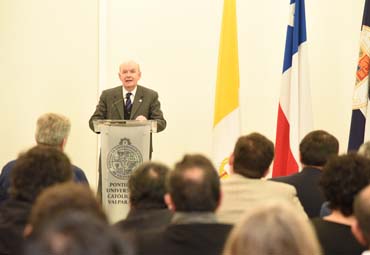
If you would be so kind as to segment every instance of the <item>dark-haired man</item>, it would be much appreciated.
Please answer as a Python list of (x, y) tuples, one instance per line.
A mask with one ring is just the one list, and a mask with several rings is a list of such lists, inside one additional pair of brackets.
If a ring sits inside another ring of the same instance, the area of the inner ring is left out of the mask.
[(215, 211), (218, 207), (221, 199), (220, 184), (216, 169), (208, 159), (200, 155), (186, 155), (182, 160), (175, 165), (175, 169), (171, 171), (167, 179), (167, 188), (168, 192), (165, 197), (166, 202), (168, 206), (174, 213), (171, 223), (163, 230), (142, 234), (137, 242), (138, 254), (142, 255), (163, 254), (191, 255), (204, 254), (215, 255), (221, 254), (224, 243), (231, 228), (231, 225), (221, 224), (217, 222)]
[(294, 186), (297, 191), (297, 195), (309, 218), (319, 217), (321, 205), (325, 202), (325, 198), (319, 187), (319, 180), (321, 176), (323, 168), (329, 158), (338, 154), (339, 148), (339, 142), (334, 136), (323, 130), (316, 130), (318, 131), (313, 131), (306, 135), (302, 140), (299, 147), (300, 151), (300, 160), (303, 167), (301, 172), (289, 176), (274, 178), (272, 180), (289, 184)]
[(222, 182), (223, 196), (223, 202), (218, 212), (219, 221), (233, 224), (238, 222), (245, 211), (248, 211), (258, 205), (267, 201), (286, 201), (291, 204), (296, 208), (297, 212), (302, 214), (307, 217), (296, 195), (295, 189), (290, 185), (270, 181), (261, 179), (268, 173), (269, 168), (274, 156), (274, 147), (272, 142), (264, 136), (258, 133), (253, 133), (239, 138), (235, 146), (234, 151), (230, 158), (229, 162), (231, 169), (231, 177)]
[(71, 181), (73, 176), (71, 163), (67, 156), (60, 150), (54, 147), (38, 145), (32, 148), (25, 153), (20, 155), (17, 160), (11, 173), (10, 198), (3, 203), (0, 207), (0, 254), (19, 254), (22, 241), (23, 231), (28, 219), (34, 201), (41, 191), (50, 186), (59, 183)]
[(130, 211), (125, 219), (118, 222), (114, 225), (123, 233), (134, 232), (139, 232), (144, 230), (155, 229), (168, 225), (171, 219), (173, 214), (168, 208), (164, 200), (164, 196), (166, 192), (165, 181), (167, 175), (169, 171), (168, 167), (162, 164), (153, 162), (148, 162), (138, 167), (132, 174), (128, 182), (130, 207)]

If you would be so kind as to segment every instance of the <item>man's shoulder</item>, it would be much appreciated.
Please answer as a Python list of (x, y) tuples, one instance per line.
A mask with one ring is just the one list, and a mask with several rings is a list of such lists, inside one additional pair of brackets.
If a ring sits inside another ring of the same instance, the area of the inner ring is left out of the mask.
[(295, 188), (291, 185), (285, 183), (272, 181), (271, 180), (257, 179), (244, 177), (240, 175), (236, 174), (232, 174), (231, 176), (223, 181), (222, 182), (223, 189), (226, 193), (230, 190), (234, 193), (236, 186), (240, 190), (258, 190), (265, 193), (276, 193), (295, 194), (296, 192)]
[(104, 90), (103, 89), (102, 94), (109, 95), (110, 95), (118, 93), (122, 93), (122, 85), (120, 85), (118, 86)]
[(86, 183), (89, 184), (86, 176), (83, 170), (80, 168), (74, 165), (72, 165), (72, 170), (74, 174), (74, 178), (76, 182)]
[(272, 189), (276, 189), (276, 191), (286, 192), (291, 193), (296, 193), (295, 187), (291, 185), (286, 183), (281, 182), (277, 182), (269, 180), (265, 180), (265, 185), (270, 187)]
[(147, 87), (141, 85), (137, 85), (137, 89), (139, 93), (140, 90), (142, 93), (152, 94), (156, 94), (158, 93), (154, 90)]
[(273, 178), (270, 180), (274, 181), (286, 183), (293, 185), (298, 185), (302, 183), (305, 183), (314, 181), (321, 177), (322, 171), (319, 169), (311, 167), (305, 167), (300, 172), (287, 176)]
[(276, 182), (278, 182), (290, 184), (294, 184), (299, 180), (301, 176), (301, 172), (300, 172), (286, 176), (276, 177), (269, 179), (270, 180)]
[(14, 166), (16, 162), (16, 160), (11, 160), (13, 161), (10, 161), (3, 166), (5, 167), (3, 167), (0, 175), (0, 179), (2, 179), (4, 177), (9, 175)]

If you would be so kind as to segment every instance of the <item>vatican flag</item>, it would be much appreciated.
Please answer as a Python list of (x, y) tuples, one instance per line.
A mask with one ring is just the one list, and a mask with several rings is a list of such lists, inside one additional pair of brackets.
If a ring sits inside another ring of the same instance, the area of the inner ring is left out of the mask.
[(213, 135), (213, 158), (221, 178), (227, 177), (229, 170), (228, 159), (233, 150), (236, 141), (240, 134), (239, 92), (239, 71), (238, 54), (237, 31), (236, 0), (224, 0), (224, 5), (220, 40), (218, 64), (217, 75), (215, 101)]

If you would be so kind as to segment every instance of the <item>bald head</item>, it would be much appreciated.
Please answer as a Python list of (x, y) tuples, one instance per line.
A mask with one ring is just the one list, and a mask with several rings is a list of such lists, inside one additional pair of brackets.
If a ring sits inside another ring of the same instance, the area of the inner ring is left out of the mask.
[(203, 180), (204, 176), (204, 171), (201, 169), (197, 167), (195, 167), (193, 168), (187, 169), (183, 174), (185, 180), (187, 180), (199, 183)]

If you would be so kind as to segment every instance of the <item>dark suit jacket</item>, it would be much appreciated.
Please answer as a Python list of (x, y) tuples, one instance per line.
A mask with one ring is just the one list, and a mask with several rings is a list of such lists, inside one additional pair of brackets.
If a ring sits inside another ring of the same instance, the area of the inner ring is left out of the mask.
[(174, 213), (167, 209), (131, 209), (126, 218), (126, 219), (122, 220), (118, 222), (114, 225), (118, 230), (124, 233), (131, 232), (140, 232), (149, 230), (153, 230), (167, 226), (170, 222)]
[(137, 247), (137, 254), (144, 255), (152, 255), (156, 254), (167, 255), (205, 255), (203, 254), (212, 255), (220, 255), (222, 252), (224, 244), (233, 225), (221, 224), (216, 223), (214, 224), (203, 224), (199, 223), (197, 224), (172, 224), (163, 230), (150, 232), (144, 234), (138, 237), (136, 245)]
[[(158, 93), (153, 90), (146, 88), (142, 86), (138, 85), (132, 107), (130, 119), (133, 120), (140, 115), (144, 116), (149, 120), (157, 120), (157, 131), (159, 132), (165, 129), (166, 125), (166, 121), (163, 116), (158, 98)], [(100, 99), (95, 111), (89, 120), (89, 124), (90, 128), (94, 131), (93, 124), (93, 120), (105, 119), (116, 120), (124, 120), (124, 105), (123, 90), (122, 85), (110, 89), (104, 90), (101, 95)]]
[(354, 236), (351, 231), (351, 226), (342, 224), (335, 222), (323, 220), (322, 218), (315, 218), (310, 220), (316, 233), (316, 235), (321, 246), (324, 255), (359, 255), (367, 249), (359, 243)]
[(286, 183), (292, 185), (296, 188), (298, 197), (303, 207), (309, 218), (319, 217), (320, 210), (321, 206), (325, 201), (324, 195), (322, 193), (319, 187), (319, 180), (321, 176), (322, 171), (316, 168), (309, 167), (305, 167), (299, 173), (288, 176), (275, 178), (270, 180)]

